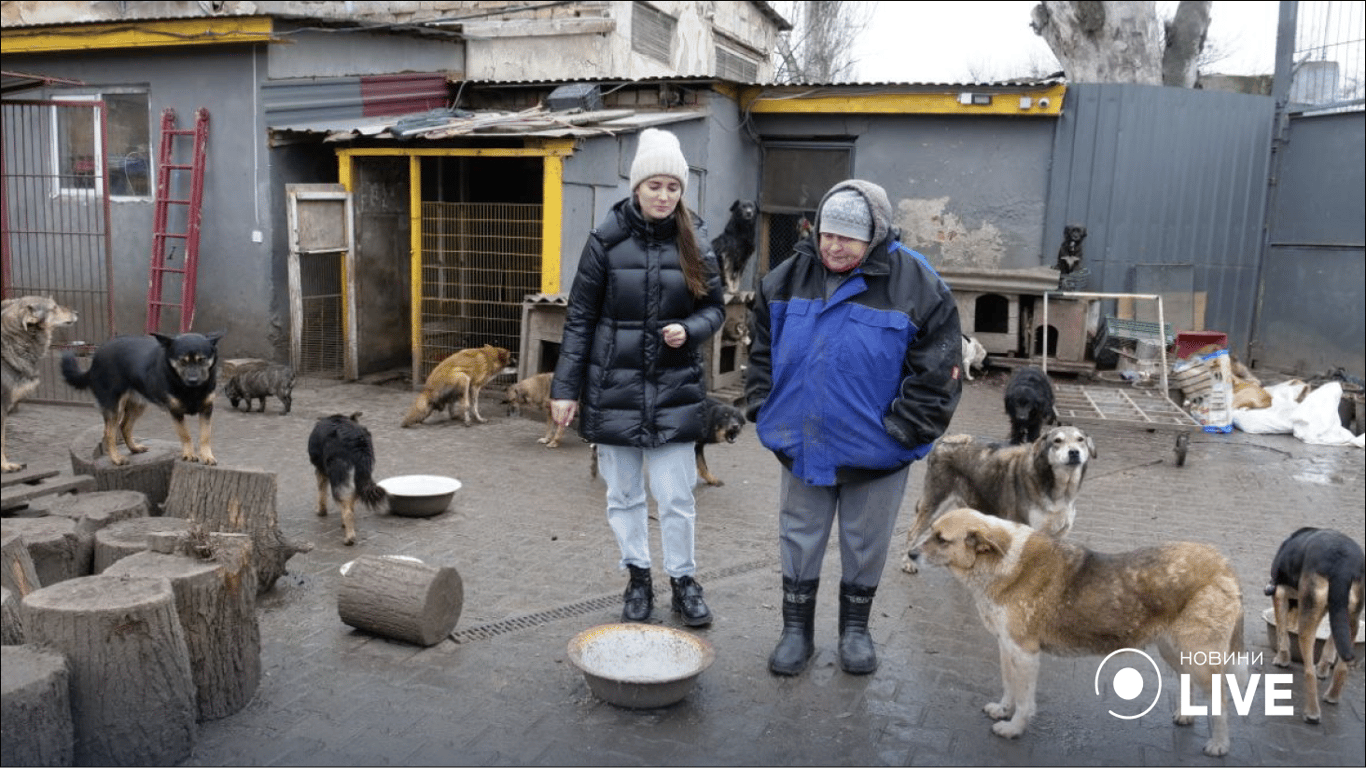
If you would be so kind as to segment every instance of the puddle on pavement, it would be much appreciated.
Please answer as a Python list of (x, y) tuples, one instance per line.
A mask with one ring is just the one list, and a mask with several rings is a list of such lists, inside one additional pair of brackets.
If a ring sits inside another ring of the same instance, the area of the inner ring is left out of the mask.
[(1290, 476), (1297, 481), (1329, 486), (1338, 485), (1345, 485), (1349, 482), (1350, 472), (1356, 472), (1355, 468), (1349, 469), (1343, 461), (1331, 461), (1307, 463), (1300, 466)]

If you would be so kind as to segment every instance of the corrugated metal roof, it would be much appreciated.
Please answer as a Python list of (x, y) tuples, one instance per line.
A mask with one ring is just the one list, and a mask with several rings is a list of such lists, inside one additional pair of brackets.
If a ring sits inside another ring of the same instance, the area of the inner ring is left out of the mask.
[(486, 137), (522, 137), (567, 138), (630, 133), (649, 127), (705, 118), (705, 111), (643, 112), (621, 109), (586, 112), (556, 112), (538, 107), (517, 112), (493, 111), (474, 112), (444, 109), (399, 116), (327, 120), (269, 126), (273, 132), (322, 135), (325, 142), (341, 142), (364, 138), (412, 140), (417, 139), (434, 140), (473, 136)]
[(69, 86), (80, 86), (85, 84), (79, 81), (42, 75), (3, 71), (0, 75), (0, 94), (7, 95), (18, 92), (56, 85)]

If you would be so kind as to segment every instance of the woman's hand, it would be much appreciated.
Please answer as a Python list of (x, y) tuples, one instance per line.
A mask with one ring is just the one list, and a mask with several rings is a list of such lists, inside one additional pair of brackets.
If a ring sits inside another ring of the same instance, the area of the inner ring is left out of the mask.
[(679, 323), (672, 323), (663, 327), (662, 332), (662, 336), (665, 343), (670, 347), (677, 348), (683, 345), (687, 339), (687, 332), (685, 327)]
[(559, 426), (568, 426), (573, 420), (576, 414), (578, 405), (576, 400), (551, 400), (551, 413), (554, 423)]

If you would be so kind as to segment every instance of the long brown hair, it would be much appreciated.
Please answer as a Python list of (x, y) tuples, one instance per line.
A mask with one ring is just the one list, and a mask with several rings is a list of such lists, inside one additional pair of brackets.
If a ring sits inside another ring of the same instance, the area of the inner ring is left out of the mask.
[(702, 251), (699, 245), (691, 214), (681, 197), (674, 213), (677, 223), (677, 235), (680, 263), (690, 293), (697, 299), (703, 298), (708, 292), (707, 282), (708, 272)]

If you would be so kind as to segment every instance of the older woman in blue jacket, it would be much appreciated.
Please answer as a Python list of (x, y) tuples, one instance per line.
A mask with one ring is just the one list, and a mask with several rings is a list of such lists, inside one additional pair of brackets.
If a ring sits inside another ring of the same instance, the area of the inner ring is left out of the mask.
[(681, 202), (689, 171), (677, 138), (670, 132), (649, 128), (642, 132), (630, 173), (631, 196), (616, 203), (587, 240), (569, 296), (564, 332), (551, 390), (553, 418), (567, 426), (578, 412), (580, 434), (598, 446), (600, 472), (607, 484), (607, 517), (621, 551), (620, 565), (630, 572), (622, 616), (625, 621), (647, 621), (653, 608), (646, 483), (657, 503), (665, 572), (671, 577), (672, 607), (689, 627), (709, 624), (713, 618), (695, 578), (695, 442), (703, 436), (706, 389), (703, 371), (703, 344), (724, 322), (724, 297), (715, 259), (708, 250), (704, 226)]
[(922, 458), (946, 429), (961, 395), (961, 330), (953, 294), (921, 255), (903, 247), (896, 240), (891, 205), (883, 188), (867, 181), (849, 180), (835, 185), (822, 199), (812, 236), (798, 243), (792, 255), (763, 277), (753, 306), (746, 386), (747, 413), (760, 439), (780, 461), (779, 532), (783, 582), (783, 631), (768, 664), (776, 675), (797, 675), (805, 669), (814, 651), (814, 610), (824, 551), (836, 517), (840, 524), (839, 651), (841, 668), (854, 675), (874, 672), (878, 661), (868, 627), (872, 600), (879, 584), (912, 462)]

